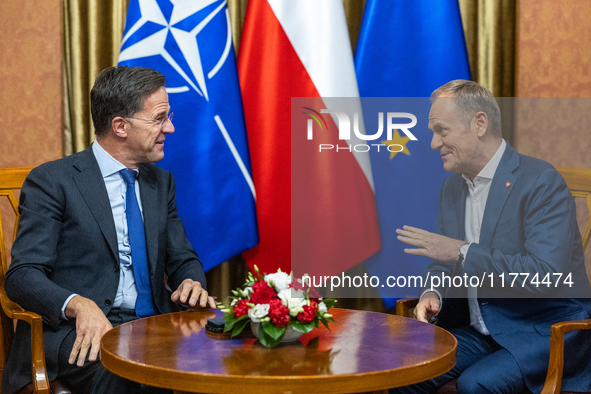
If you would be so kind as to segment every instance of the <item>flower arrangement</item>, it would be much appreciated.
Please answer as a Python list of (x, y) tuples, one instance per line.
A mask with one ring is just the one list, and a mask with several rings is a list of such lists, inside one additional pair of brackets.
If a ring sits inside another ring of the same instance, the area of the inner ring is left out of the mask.
[(232, 291), (233, 296), (230, 296), (231, 304), (221, 305), (224, 314), (225, 326), (224, 332), (232, 330), (232, 337), (240, 334), (248, 323), (260, 324), (258, 328), (258, 338), (263, 345), (269, 348), (277, 346), (284, 338), (288, 328), (300, 333), (308, 333), (321, 322), (328, 329), (328, 322), (335, 322), (328, 310), (337, 302), (333, 299), (322, 299), (315, 289), (308, 286), (300, 280), (293, 280), (292, 275), (283, 272), (279, 269), (276, 273), (261, 275), (255, 265), (255, 275), (250, 272), (244, 287)]

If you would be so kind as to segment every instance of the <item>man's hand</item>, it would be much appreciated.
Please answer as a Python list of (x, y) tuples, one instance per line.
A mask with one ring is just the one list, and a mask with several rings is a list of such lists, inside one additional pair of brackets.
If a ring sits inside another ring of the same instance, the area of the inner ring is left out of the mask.
[(76, 319), (76, 338), (69, 359), (69, 364), (74, 364), (78, 355), (77, 365), (80, 367), (84, 366), (85, 358), (90, 348), (89, 361), (96, 361), (100, 348), (100, 341), (103, 335), (112, 328), (112, 325), (98, 306), (92, 300), (76, 295), (68, 303), (65, 310), (65, 316)]
[(433, 316), (440, 311), (440, 301), (438, 295), (434, 292), (427, 292), (421, 299), (414, 309), (413, 314), (414, 318), (420, 321), (426, 322), (428, 323)]
[(403, 226), (403, 230), (397, 228), (398, 240), (417, 247), (412, 249), (408, 248), (403, 251), (409, 254), (420, 255), (428, 257), (438, 261), (447, 262), (457, 262), (459, 259), (459, 247), (466, 242), (454, 239), (409, 226)]
[(171, 298), (172, 301), (178, 304), (187, 304), (193, 307), (199, 303), (200, 308), (204, 308), (208, 306), (211, 308), (216, 308), (216, 306), (214, 298), (208, 296), (208, 292), (204, 290), (199, 282), (189, 279), (185, 279), (179, 286), (177, 290), (172, 293)]

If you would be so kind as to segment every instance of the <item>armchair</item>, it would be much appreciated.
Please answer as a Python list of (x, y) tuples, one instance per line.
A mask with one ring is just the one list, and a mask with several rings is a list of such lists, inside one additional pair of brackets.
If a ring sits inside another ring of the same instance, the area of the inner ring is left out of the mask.
[[(9, 263), (9, 252), (6, 246), (10, 247), (15, 239), (19, 220), (18, 201), (13, 191), (20, 189), (31, 168), (12, 168), (8, 169), (0, 169), (0, 258), (1, 262), (0, 277), (0, 303), (2, 307), (0, 311), (0, 384), (2, 378), (2, 374), (11, 346), (14, 330), (14, 319), (26, 321), (31, 326), (32, 383), (20, 390), (18, 394), (26, 393), (59, 394), (72, 393), (57, 381), (49, 383), (47, 375), (43, 343), (43, 324), (41, 316), (30, 311), (26, 311), (7, 297), (4, 287), (4, 279)], [(3, 219), (2, 215), (2, 208), (7, 200), (10, 208)], [(5, 241), (3, 229), (12, 227), (12, 232)]]
[[(586, 320), (558, 322), (551, 327), (550, 346), (550, 354), (548, 370), (545, 382), (541, 394), (555, 394), (559, 393), (570, 394), (570, 392), (561, 392), (561, 383), (563, 371), (564, 359), (564, 335), (568, 332), (575, 330), (586, 329), (591, 329), (591, 319)], [(591, 169), (571, 168), (556, 168), (564, 178), (574, 198), (584, 198), (588, 212), (582, 231), (583, 250), (586, 250), (591, 236)], [(418, 299), (402, 299), (397, 301), (396, 306), (396, 314), (401, 316), (412, 317), (413, 309), (418, 304)], [(438, 394), (447, 394), (457, 392), (456, 387), (455, 380), (445, 385), (439, 389)], [(591, 266), (587, 260), (587, 268), (588, 274), (591, 278)]]

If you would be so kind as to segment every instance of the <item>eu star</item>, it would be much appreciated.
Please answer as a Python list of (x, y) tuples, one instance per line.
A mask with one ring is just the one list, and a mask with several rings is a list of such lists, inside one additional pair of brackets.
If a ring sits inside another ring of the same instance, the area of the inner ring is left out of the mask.
[(382, 141), (381, 143), (389, 147), (394, 147), (390, 149), (390, 159), (393, 159), (396, 154), (400, 152), (410, 155), (410, 153), (406, 145), (410, 138), (405, 136), (406, 137), (401, 137), (397, 130), (394, 130), (393, 135), (391, 140)]

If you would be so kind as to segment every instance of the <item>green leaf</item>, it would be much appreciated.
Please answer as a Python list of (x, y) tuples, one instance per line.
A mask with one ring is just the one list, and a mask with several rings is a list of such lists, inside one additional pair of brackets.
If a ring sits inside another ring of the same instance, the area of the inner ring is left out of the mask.
[(294, 330), (303, 333), (309, 333), (314, 327), (314, 321), (309, 323), (305, 323), (305, 324), (299, 321), (292, 321), (291, 324)]
[(248, 319), (248, 314), (242, 315), (241, 317), (237, 318), (236, 318), (235, 314), (231, 313), (233, 314), (225, 314), (224, 317), (225, 324), (224, 331), (225, 332), (232, 330), (233, 326), (238, 322), (243, 320)]
[(227, 313), (229, 314), (224, 314), (224, 332), (227, 332), (231, 330), (237, 319), (234, 313)]
[(232, 337), (234, 337), (240, 334), (248, 323), (249, 323), (249, 320), (245, 319), (240, 321), (239, 321), (235, 324), (234, 325), (232, 332)]
[[(261, 322), (260, 328), (269, 336), (275, 340), (280, 339), (284, 334), (286, 330), (286, 327), (278, 327), (274, 324), (272, 322), (268, 321), (269, 322)], [(260, 330), (259, 330), (259, 336), (260, 334)]]
[(332, 308), (337, 301), (336, 299), (323, 299), (322, 302), (324, 302), (327, 308), (328, 309)]
[(277, 339), (274, 339), (269, 335), (260, 327), (259, 330), (259, 337), (258, 335), (259, 340), (265, 347), (270, 348), (276, 347), (281, 341), (281, 337)]
[(320, 320), (325, 327), (330, 330), (330, 329), (327, 322), (323, 319), (321, 320)]

